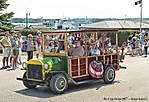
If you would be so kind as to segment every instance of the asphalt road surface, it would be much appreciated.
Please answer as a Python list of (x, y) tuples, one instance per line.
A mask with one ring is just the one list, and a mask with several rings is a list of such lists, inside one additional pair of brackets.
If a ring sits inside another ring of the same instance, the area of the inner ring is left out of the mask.
[[(48, 87), (44, 86), (42, 87), (38, 87), (35, 89), (28, 89), (23, 86), (22, 82), (16, 80), (16, 77), (22, 77), (24, 71), (19, 69), (13, 70), (4, 69), (6, 70), (0, 70), (0, 102), (149, 102), (149, 56), (148, 58), (140, 57), (129, 57), (127, 56), (124, 63), (122, 65), (127, 67), (127, 69), (120, 69), (122, 70), (116, 72), (116, 78), (113, 84), (107, 85), (104, 84), (102, 80), (99, 82), (95, 83), (85, 84), (77, 86), (70, 86), (68, 90), (63, 94), (59, 95), (56, 95), (51, 92)], [(1, 62), (1, 58), (0, 56), (0, 60)]]

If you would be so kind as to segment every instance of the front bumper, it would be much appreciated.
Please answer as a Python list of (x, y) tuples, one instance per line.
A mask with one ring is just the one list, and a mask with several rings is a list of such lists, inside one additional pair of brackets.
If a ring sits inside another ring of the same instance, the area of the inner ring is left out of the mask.
[(22, 81), (33, 82), (39, 85), (44, 84), (49, 84), (45, 81), (39, 81), (27, 79), (20, 78), (16, 78), (17, 80)]

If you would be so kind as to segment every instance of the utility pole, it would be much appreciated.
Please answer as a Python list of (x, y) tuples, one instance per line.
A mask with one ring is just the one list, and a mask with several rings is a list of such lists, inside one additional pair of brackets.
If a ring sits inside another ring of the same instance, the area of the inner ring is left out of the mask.
[(26, 13), (26, 28), (28, 28), (29, 18), (27, 17), (31, 14), (30, 13)]
[(142, 15), (143, 7), (143, 0), (138, 0), (140, 1), (136, 1), (135, 4), (136, 5), (140, 4), (140, 34), (142, 31), (142, 27), (143, 19)]
[(140, 32), (142, 32), (142, 28), (143, 18), (142, 16), (143, 4), (142, 0), (141, 0), (140, 11)]

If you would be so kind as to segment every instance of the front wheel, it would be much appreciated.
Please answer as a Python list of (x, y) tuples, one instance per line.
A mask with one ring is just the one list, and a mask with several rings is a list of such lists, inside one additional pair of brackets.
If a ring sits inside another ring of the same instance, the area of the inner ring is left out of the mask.
[(24, 86), (30, 89), (32, 89), (36, 87), (37, 85), (34, 83), (30, 81), (24, 81), (27, 79), (26, 72), (25, 72), (23, 76), (23, 79), (25, 79), (23, 82)]
[(113, 67), (110, 66), (106, 68), (103, 75), (103, 79), (106, 84), (109, 84), (113, 82), (115, 78), (115, 71)]
[(57, 74), (53, 76), (52, 77), (50, 81), (50, 87), (51, 91), (52, 91), (57, 94), (63, 93), (67, 88), (68, 86), (68, 81), (66, 77), (62, 74)]

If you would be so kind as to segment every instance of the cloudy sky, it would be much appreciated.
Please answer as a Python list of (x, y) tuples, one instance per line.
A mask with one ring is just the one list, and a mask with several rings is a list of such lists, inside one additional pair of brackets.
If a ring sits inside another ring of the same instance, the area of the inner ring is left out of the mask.
[[(42, 18), (40, 17), (47, 18), (61, 18), (65, 17), (76, 18), (82, 17), (95, 18), (116, 18), (135, 17), (140, 17), (140, 9), (139, 5), (134, 5), (134, 2), (139, 0), (8, 0), (8, 2), (10, 5), (6, 11), (7, 12), (12, 11), (15, 13), (14, 17), (20, 17), (24, 18), (26, 13), (30, 13), (30, 17), (35, 18)], [(143, 17), (149, 17), (149, 0), (143, 0)]]

